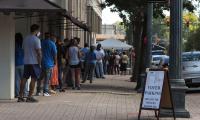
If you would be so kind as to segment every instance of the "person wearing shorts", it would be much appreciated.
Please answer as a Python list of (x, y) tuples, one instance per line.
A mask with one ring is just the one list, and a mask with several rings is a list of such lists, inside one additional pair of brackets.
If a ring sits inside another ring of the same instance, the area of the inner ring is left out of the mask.
[(72, 39), (71, 42), (71, 44), (69, 48), (68, 53), (66, 56), (69, 58), (67, 58), (69, 61), (70, 69), (71, 73), (71, 77), (73, 85), (73, 88), (72, 89), (78, 88), (76, 89), (80, 90), (80, 71), (81, 73), (80, 58), (81, 56), (80, 51), (78, 47), (78, 43), (77, 39)]
[(18, 99), (18, 102), (24, 102), (25, 100), (23, 97), (25, 85), (28, 79), (31, 77), (31, 81), (29, 86), (30, 86), (29, 94), (26, 100), (26, 102), (37, 102), (39, 101), (32, 97), (34, 90), (35, 86), (35, 82), (39, 79), (41, 70), (40, 65), (41, 67), (41, 54), (42, 56), (41, 49), (41, 43), (39, 38), (37, 37), (40, 35), (39, 28), (40, 28), (37, 24), (33, 24), (30, 29), (31, 33), (31, 34), (26, 37), (23, 42), (24, 52), (24, 71), (23, 78), (20, 85), (20, 91)]

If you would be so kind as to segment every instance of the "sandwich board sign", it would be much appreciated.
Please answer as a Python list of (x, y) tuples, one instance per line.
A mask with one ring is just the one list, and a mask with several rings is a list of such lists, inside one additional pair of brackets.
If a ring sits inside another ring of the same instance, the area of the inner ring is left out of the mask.
[(143, 110), (153, 110), (155, 111), (155, 115), (157, 118), (157, 120), (159, 120), (160, 114), (160, 110), (161, 108), (168, 109), (172, 109), (173, 111), (173, 116), (175, 120), (175, 116), (173, 104), (171, 92), (171, 87), (169, 83), (168, 74), (168, 73), (166, 70), (150, 69), (147, 73), (145, 84), (141, 100), (140, 107), (139, 111), (138, 118), (140, 120), (141, 112)]

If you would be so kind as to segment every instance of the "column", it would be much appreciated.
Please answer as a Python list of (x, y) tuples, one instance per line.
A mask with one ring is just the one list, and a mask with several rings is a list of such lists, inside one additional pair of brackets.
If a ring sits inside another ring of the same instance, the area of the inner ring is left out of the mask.
[[(170, 49), (169, 53), (170, 57), (169, 66), (169, 73), (170, 81), (172, 89), (172, 94), (176, 117), (185, 118), (189, 118), (190, 116), (189, 112), (185, 109), (185, 96), (186, 88), (185, 83), (183, 78), (182, 80), (182, 63), (181, 65), (182, 59), (182, 18), (183, 4), (183, 0), (171, 0), (170, 3), (171, 8), (170, 13), (171, 17), (170, 18)], [(167, 111), (163, 112), (162, 113), (163, 116), (168, 116), (172, 115), (171, 112)]]
[(15, 53), (14, 55), (15, 47), (14, 43), (15, 33), (15, 25), (14, 16), (12, 15), (6, 15), (0, 14), (0, 27), (1, 25), (0, 32), (0, 43), (1, 41), (0, 48), (0, 86), (0, 99), (6, 99), (6, 100), (15, 98), (14, 97), (14, 86), (15, 64)]

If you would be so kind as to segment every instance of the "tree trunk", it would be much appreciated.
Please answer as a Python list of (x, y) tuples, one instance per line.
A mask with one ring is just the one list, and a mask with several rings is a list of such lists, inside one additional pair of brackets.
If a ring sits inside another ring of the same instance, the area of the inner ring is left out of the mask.
[(137, 85), (135, 89), (137, 89), (141, 86), (140, 75), (142, 69), (141, 68), (142, 61), (143, 57), (141, 53), (142, 53), (141, 50), (142, 50), (143, 36), (142, 38), (143, 34), (143, 19), (142, 21), (143, 17), (141, 16), (135, 21), (135, 25), (134, 34), (136, 35), (134, 35), (136, 47), (135, 52), (136, 50), (136, 58), (134, 70), (133, 74), (134, 81), (137, 81)]
[(135, 66), (133, 74), (133, 77), (134, 81), (137, 81), (137, 85), (135, 89), (136, 89), (136, 90), (140, 88), (142, 83), (140, 75), (145, 72), (145, 61), (146, 63), (145, 58), (146, 54), (144, 53), (146, 53), (145, 49), (144, 39), (146, 36), (146, 15), (144, 18), (144, 14), (143, 16), (140, 16), (139, 20), (138, 18), (136, 23), (135, 21), (135, 28), (134, 32), (136, 47), (136, 59)]

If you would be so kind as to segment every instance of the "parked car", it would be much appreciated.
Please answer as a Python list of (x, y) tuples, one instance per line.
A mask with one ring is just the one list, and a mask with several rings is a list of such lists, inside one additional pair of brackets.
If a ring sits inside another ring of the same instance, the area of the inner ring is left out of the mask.
[[(182, 57), (182, 74), (184, 81), (185, 79), (186, 86), (191, 87), (199, 87), (200, 85), (200, 51), (193, 51), (191, 52), (183, 52)], [(159, 67), (159, 65), (162, 59), (162, 64), (169, 64), (169, 56), (165, 55), (152, 55), (152, 67), (155, 67), (153, 68)]]
[(184, 52), (182, 55), (182, 62), (183, 70), (182, 68), (183, 79), (184, 79), (187, 86), (190, 87), (199, 87), (200, 85), (200, 51), (194, 51), (192, 52)]
[(165, 55), (152, 55), (152, 65), (153, 67), (157, 67), (161, 64), (169, 64), (169, 56)]

